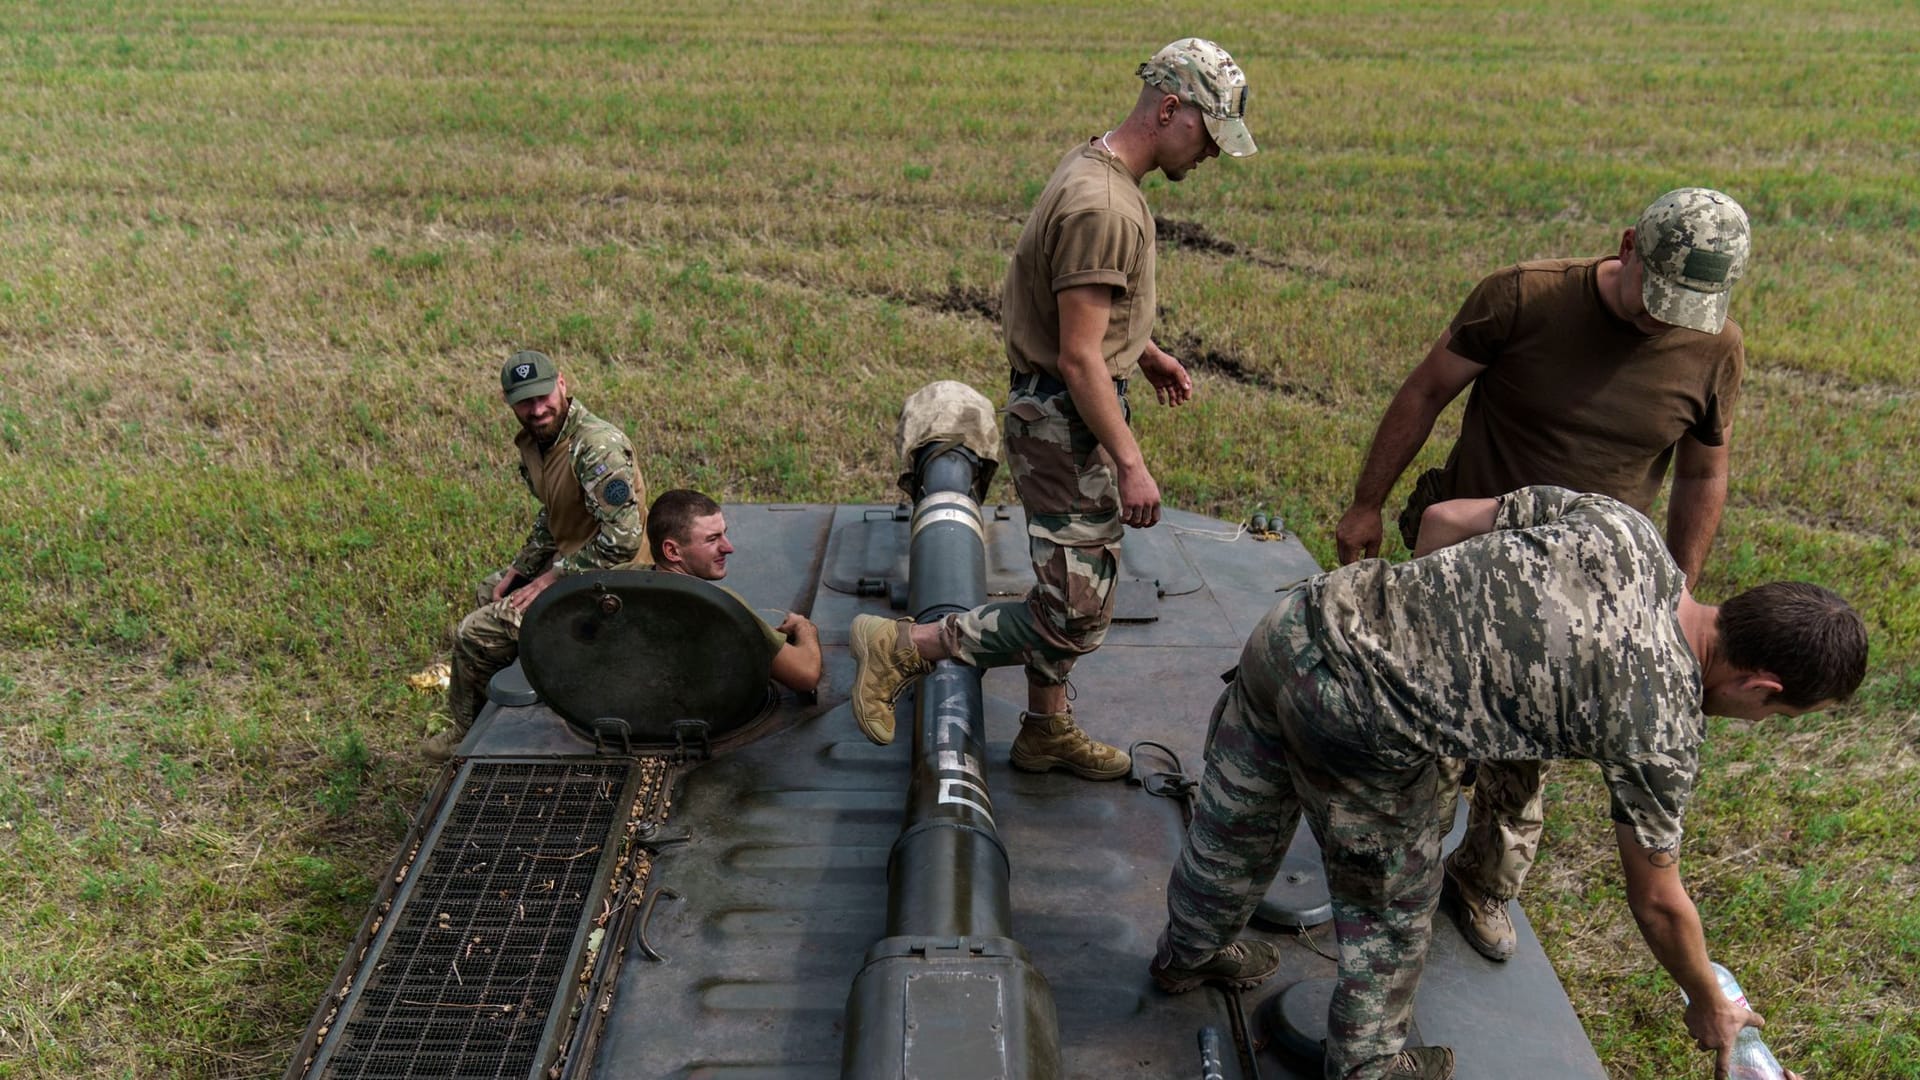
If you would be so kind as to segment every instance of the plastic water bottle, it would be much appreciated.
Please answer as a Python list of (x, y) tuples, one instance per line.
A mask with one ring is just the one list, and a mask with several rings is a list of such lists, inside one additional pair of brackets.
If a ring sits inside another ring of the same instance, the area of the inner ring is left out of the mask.
[[(1761, 1038), (1759, 1029), (1749, 1026), (1741, 1029), (1735, 1041), (1729, 1072), (1729, 1080), (1784, 1080), (1784, 1069)], [(1744, 1008), (1751, 1008), (1737, 979), (1723, 966), (1715, 962), (1710, 965), (1718, 980), (1720, 990), (1725, 997)]]

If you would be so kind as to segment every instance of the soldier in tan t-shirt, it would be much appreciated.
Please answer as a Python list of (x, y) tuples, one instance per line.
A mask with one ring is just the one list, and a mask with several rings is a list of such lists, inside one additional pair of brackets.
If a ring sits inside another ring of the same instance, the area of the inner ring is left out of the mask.
[(1176, 182), (1220, 152), (1243, 158), (1257, 149), (1243, 122), (1246, 77), (1226, 52), (1211, 42), (1189, 37), (1167, 45), (1135, 72), (1147, 83), (1121, 125), (1071, 148), (1055, 170), (1021, 234), (1003, 286), (1002, 311), (1012, 378), (1004, 422), (1007, 463), (1027, 518), (1036, 585), (1023, 600), (989, 604), (924, 626), (859, 615), (851, 631), (857, 669), (853, 706), (860, 728), (877, 743), (892, 741), (894, 696), (934, 660), (953, 657), (979, 667), (1024, 665), (1029, 682), (1028, 705), (1010, 755), (1013, 766), (1035, 772), (1063, 768), (1089, 779), (1113, 779), (1128, 773), (1127, 753), (1090, 739), (1075, 725), (1065, 686), (1076, 659), (1100, 646), (1110, 618), (1122, 527), (1151, 528), (1160, 518), (1160, 492), (1129, 427), (1126, 383), (1136, 366), (1164, 404), (1181, 405), (1192, 395), (1192, 382), (1182, 365), (1150, 340), (1155, 310), (1155, 222), (1138, 185), (1154, 169)]
[[(1408, 548), (1416, 547), (1422, 511), (1444, 500), (1494, 497), (1525, 486), (1547, 484), (1614, 497), (1646, 515), (1671, 465), (1674, 476), (1664, 539), (1686, 580), (1696, 583), (1719, 521), (1727, 487), (1728, 435), (1744, 365), (1741, 331), (1726, 315), (1731, 289), (1745, 269), (1751, 243), (1747, 218), (1735, 201), (1718, 191), (1685, 187), (1661, 196), (1621, 238), (1617, 257), (1524, 262), (1483, 279), (1399, 390), (1384, 414), (1335, 539), (1342, 564), (1379, 554), (1385, 496), (1424, 443), (1439, 412), (1471, 383), (1460, 435), (1444, 466), (1420, 476), (1399, 523)], [(1496, 961), (1510, 957), (1518, 942), (1505, 902), (1516, 896), (1537, 851), (1543, 816), (1541, 763), (1503, 760), (1479, 768), (1466, 837), (1447, 865), (1463, 933), (1477, 950)]]

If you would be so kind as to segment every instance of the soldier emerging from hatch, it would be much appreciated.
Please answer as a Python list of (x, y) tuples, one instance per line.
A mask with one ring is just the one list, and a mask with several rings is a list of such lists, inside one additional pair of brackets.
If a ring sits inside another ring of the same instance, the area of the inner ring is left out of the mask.
[(1148, 528), (1160, 520), (1160, 492), (1129, 426), (1128, 378), (1136, 366), (1163, 403), (1177, 407), (1192, 396), (1192, 382), (1185, 368), (1150, 339), (1156, 309), (1155, 222), (1138, 185), (1154, 169), (1176, 182), (1220, 152), (1244, 158), (1257, 150), (1245, 125), (1246, 77), (1227, 52), (1208, 40), (1188, 38), (1170, 43), (1136, 70), (1146, 84), (1119, 127), (1076, 145), (1059, 163), (1020, 235), (1002, 290), (1002, 312), (1011, 371), (1005, 418), (1006, 460), (1027, 519), (1036, 584), (1023, 600), (990, 604), (925, 626), (861, 614), (853, 621), (850, 646), (857, 666), (851, 704), (862, 732), (879, 744), (894, 738), (894, 701), (904, 685), (946, 657), (984, 668), (1024, 665), (1030, 691), (1010, 763), (1029, 772), (1063, 768), (1088, 779), (1118, 779), (1131, 767), (1126, 752), (1091, 739), (1075, 724), (1066, 685), (1076, 660), (1100, 646), (1110, 620), (1123, 527)]
[[(703, 493), (677, 488), (661, 494), (649, 509), (646, 526), (656, 571), (692, 576), (716, 584), (744, 606), (751, 607), (736, 593), (719, 584), (726, 575), (728, 558), (736, 550), (727, 535), (727, 526), (721, 506)], [(822, 653), (816, 625), (805, 616), (789, 611), (777, 627), (755, 616), (765, 630), (771, 678), (799, 694), (815, 691), (822, 672)]]
[(1150, 967), (1158, 986), (1176, 994), (1210, 981), (1249, 988), (1277, 969), (1279, 954), (1269, 942), (1233, 940), (1269, 886), (1303, 810), (1323, 851), (1339, 947), (1338, 977), (1328, 1019), (1327, 1078), (1451, 1077), (1454, 1057), (1449, 1047), (1404, 1047), (1441, 883), (1440, 844), (1454, 821), (1460, 762), (1583, 758), (1599, 764), (1609, 791), (1628, 904), (1654, 956), (1689, 997), (1684, 1023), (1699, 1046), (1715, 1051), (1722, 1076), (1737, 1034), (1760, 1018), (1720, 994), (1698, 917), (1677, 866), (1682, 815), (1696, 780), (1707, 713), (1755, 721), (1818, 710), (1851, 694), (1863, 678), (1867, 652), (1865, 625), (1844, 599), (1809, 583), (1772, 583), (1744, 592), (1717, 608), (1696, 603), (1651, 521), (1619, 500), (1552, 487), (1531, 487), (1494, 498), (1445, 501), (1425, 511), (1415, 560), (1396, 565), (1371, 558), (1313, 578), (1291, 590), (1253, 631), (1225, 696), (1187, 838), (1168, 884), (1168, 923)]
[(491, 676), (516, 660), (522, 616), (535, 599), (564, 574), (636, 566), (645, 547), (644, 487), (629, 439), (618, 427), (595, 416), (570, 396), (568, 383), (547, 355), (528, 349), (514, 354), (501, 369), (502, 398), (522, 426), (515, 438), (521, 477), (540, 505), (522, 549), (508, 567), (490, 576), (481, 586), (481, 606), (463, 617), (455, 632), (447, 704), (450, 726), (422, 743), (422, 753), (433, 761), (449, 758), (479, 714)]
[[(1732, 198), (1707, 188), (1681, 188), (1661, 196), (1621, 235), (1617, 256), (1523, 262), (1482, 280), (1389, 403), (1365, 460), (1351, 505), (1335, 530), (1341, 564), (1380, 553), (1382, 503), (1448, 403), (1471, 383), (1461, 433), (1444, 465), (1419, 477), (1398, 524), (1408, 549), (1417, 546), (1422, 511), (1442, 499), (1490, 497), (1528, 485), (1548, 484), (1615, 497), (1648, 514), (1671, 464), (1674, 473), (1666, 521), (1666, 545), (1689, 582), (1697, 584), (1726, 501), (1731, 417), (1745, 365), (1741, 330), (1727, 315), (1731, 292), (1749, 262), (1748, 217)], [(1516, 949), (1517, 936), (1508, 910), (1537, 854), (1543, 822), (1543, 762), (1499, 761), (1477, 769), (1466, 835), (1446, 867), (1460, 903), (1453, 909), (1468, 943), (1490, 959), (1505, 961)]]

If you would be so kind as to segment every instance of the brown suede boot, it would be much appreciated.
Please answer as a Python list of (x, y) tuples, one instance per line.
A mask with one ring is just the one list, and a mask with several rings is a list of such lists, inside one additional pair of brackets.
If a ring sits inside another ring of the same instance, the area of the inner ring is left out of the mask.
[(432, 762), (445, 762), (451, 759), (468, 733), (467, 728), (450, 723), (433, 735), (426, 737), (419, 745), (419, 751), (423, 757)]
[(1488, 959), (1503, 962), (1511, 958), (1517, 949), (1517, 933), (1508, 911), (1508, 902), (1478, 889), (1449, 865), (1445, 870), (1445, 881), (1454, 895), (1454, 916), (1463, 936), (1473, 948)]
[(1450, 1047), (1443, 1046), (1424, 1046), (1404, 1049), (1396, 1056), (1386, 1075), (1391, 1078), (1407, 1078), (1411, 1080), (1450, 1080), (1454, 1075), (1455, 1065), (1454, 1054)]
[(892, 620), (865, 614), (854, 617), (850, 629), (850, 649), (857, 667), (850, 702), (858, 727), (874, 743), (884, 745), (891, 743), (895, 733), (895, 701), (907, 683), (931, 670), (932, 665), (911, 646), (901, 644), (904, 628), (912, 624), (909, 619)]
[(1070, 706), (1065, 712), (1053, 714), (1021, 713), (1021, 730), (1012, 744), (1010, 762), (1015, 768), (1032, 772), (1043, 772), (1060, 767), (1088, 780), (1110, 780), (1125, 776), (1130, 769), (1130, 757), (1125, 751), (1091, 739), (1075, 724)]
[(1235, 940), (1193, 968), (1182, 968), (1172, 965), (1167, 933), (1163, 932), (1149, 971), (1156, 984), (1167, 994), (1182, 994), (1209, 983), (1241, 990), (1253, 989), (1276, 972), (1281, 962), (1279, 951), (1273, 944), (1259, 939)]

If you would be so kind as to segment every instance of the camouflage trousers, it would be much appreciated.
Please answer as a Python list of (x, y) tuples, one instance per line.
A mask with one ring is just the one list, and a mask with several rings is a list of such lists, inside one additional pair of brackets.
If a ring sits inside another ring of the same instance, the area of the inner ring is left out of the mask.
[(956, 658), (980, 668), (1025, 665), (1029, 682), (1041, 686), (1065, 684), (1076, 660), (1101, 645), (1111, 619), (1121, 537), (1118, 488), (1110, 456), (1084, 424), (1067, 393), (1047, 394), (1015, 389), (1004, 413), (1006, 462), (1026, 516), (1036, 584), (1022, 600), (998, 602), (948, 617), (942, 624), (943, 641)]
[(484, 704), (488, 684), (494, 674), (512, 664), (518, 655), (518, 641), (522, 615), (504, 599), (497, 601), (491, 599), (492, 590), (503, 577), (505, 572), (496, 572), (479, 585), (476, 597), (481, 605), (463, 617), (453, 632), (447, 707), (450, 721), (463, 732), (470, 727)]
[[(1537, 856), (1544, 818), (1543, 789), (1547, 763), (1539, 761), (1490, 761), (1478, 763), (1465, 836), (1447, 863), (1456, 875), (1484, 893), (1502, 899), (1515, 899)], [(1443, 469), (1429, 469), (1420, 476), (1397, 523), (1409, 552), (1417, 545), (1420, 520), (1426, 508), (1441, 500), (1445, 486)]]
[(1548, 767), (1545, 761), (1480, 761), (1472, 791), (1468, 821), (1462, 841), (1447, 862), (1455, 874), (1481, 891), (1503, 900), (1517, 897), (1537, 855), (1544, 823), (1544, 778)]
[(1426, 757), (1404, 766), (1373, 754), (1365, 720), (1305, 633), (1305, 603), (1296, 589), (1262, 620), (1246, 646), (1237, 677), (1224, 694), (1190, 828), (1167, 887), (1172, 963), (1195, 967), (1236, 937), (1268, 889), (1303, 812), (1323, 850), (1339, 952), (1337, 981), (1331, 1004), (1325, 1076), (1339, 1080), (1382, 1078), (1405, 1042), (1440, 889), (1440, 845), (1452, 822), (1460, 775), (1458, 763)]

